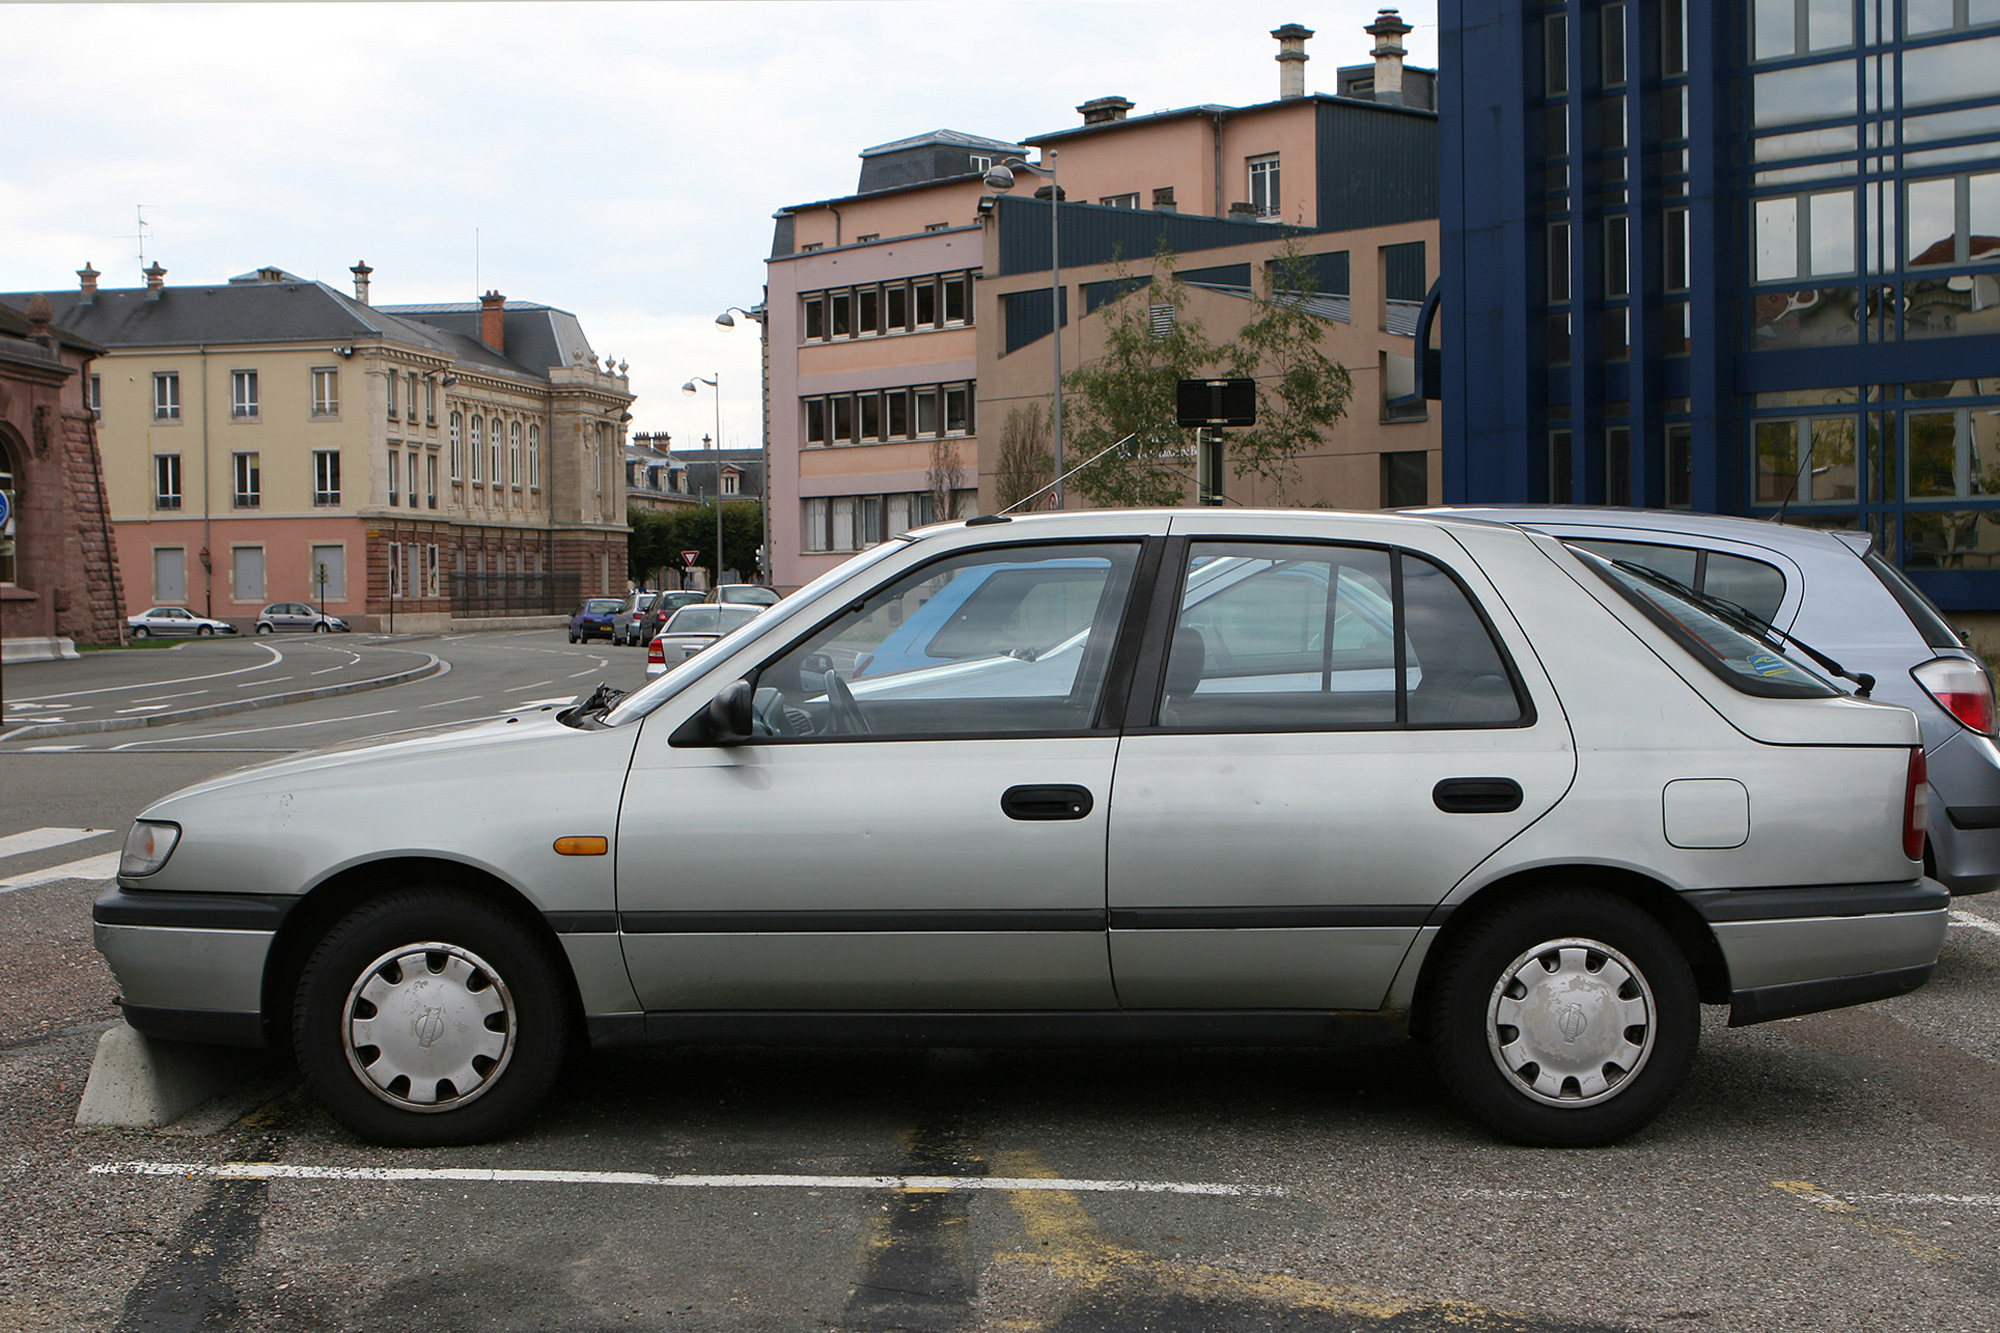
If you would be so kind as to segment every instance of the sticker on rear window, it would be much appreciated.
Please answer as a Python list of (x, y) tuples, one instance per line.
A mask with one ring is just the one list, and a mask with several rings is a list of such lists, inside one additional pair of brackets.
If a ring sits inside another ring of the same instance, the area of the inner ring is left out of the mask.
[(1792, 674), (1789, 664), (1777, 656), (1767, 653), (1753, 654), (1748, 660), (1751, 666), (1760, 676), (1771, 677), (1788, 675)]

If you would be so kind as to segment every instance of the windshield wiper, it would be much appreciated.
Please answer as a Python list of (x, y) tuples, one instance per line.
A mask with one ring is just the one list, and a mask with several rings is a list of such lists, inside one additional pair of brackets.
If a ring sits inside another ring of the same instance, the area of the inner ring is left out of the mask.
[(572, 727), (582, 727), (592, 720), (609, 712), (628, 692), (601, 682), (582, 704), (558, 714), (557, 720)]
[(1856, 685), (1856, 696), (1868, 698), (1876, 682), (1871, 674), (1849, 672), (1835, 660), (1731, 600), (1693, 588), (1677, 579), (1636, 562), (1621, 559), (1610, 562), (1617, 568), (1663, 586), (1768, 646), (1783, 649), (1772, 638), (1796, 648), (1819, 667)]

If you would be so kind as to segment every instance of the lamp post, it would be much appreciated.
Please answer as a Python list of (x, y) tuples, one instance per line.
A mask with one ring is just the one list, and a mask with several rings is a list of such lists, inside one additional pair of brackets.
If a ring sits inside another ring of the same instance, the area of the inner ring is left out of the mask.
[(761, 441), (761, 465), (763, 469), (759, 498), (761, 526), (761, 559), (758, 574), (761, 579), (770, 565), (772, 557), (772, 521), (770, 499), (770, 435), (769, 368), (767, 309), (761, 302), (758, 307), (747, 309), (732, 305), (716, 317), (716, 323), (723, 328), (733, 328), (736, 324), (731, 312), (739, 313), (757, 323), (765, 345), (760, 356), (761, 382), (760, 408), (762, 422)]
[[(720, 496), (720, 473), (721, 463), (719, 459), (714, 462), (716, 478), (712, 499), (716, 513), (716, 550), (711, 587), (719, 590), (723, 565), (723, 520)], [(715, 391), (716, 430), (713, 439), (713, 448), (719, 450), (721, 445), (719, 371), (712, 377), (695, 376), (681, 386), (683, 393), (691, 397), (698, 393), (697, 384), (707, 385)], [(718, 604), (721, 595), (717, 592)]]
[(1059, 240), (1059, 224), (1061, 193), (1057, 177), (1059, 153), (1050, 149), (1044, 153), (1046, 166), (1029, 163), (1019, 158), (1010, 158), (987, 173), (983, 182), (988, 188), (1004, 192), (1013, 189), (1017, 170), (1049, 178), (1051, 213), (1051, 310), (1054, 388), (1052, 420), (1053, 470), (1056, 480), (1052, 492), (1054, 509), (1064, 508), (1064, 477), (1063, 404), (1061, 337), (1063, 308)]

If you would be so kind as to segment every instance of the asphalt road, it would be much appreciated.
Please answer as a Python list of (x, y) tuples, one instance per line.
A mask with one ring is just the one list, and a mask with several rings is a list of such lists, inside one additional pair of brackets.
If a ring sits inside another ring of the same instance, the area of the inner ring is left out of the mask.
[[(2000, 1325), (2000, 899), (1961, 900), (1936, 978), (1917, 994), (1855, 1010), (1730, 1031), (1712, 1017), (1689, 1085), (1657, 1124), (1623, 1145), (1582, 1153), (1531, 1151), (1497, 1143), (1457, 1112), (1417, 1049), (1049, 1052), (730, 1050), (578, 1057), (545, 1110), (508, 1141), (476, 1148), (396, 1153), (361, 1144), (295, 1091), (212, 1133), (216, 1115), (168, 1133), (79, 1132), (70, 1124), (97, 1036), (113, 1019), (110, 978), (88, 946), (88, 903), (103, 884), (75, 868), (114, 851), (127, 819), (152, 796), (274, 750), (493, 712), (643, 674), (637, 650), (570, 647), (557, 630), (420, 644), (452, 661), (451, 674), (387, 690), (153, 731), (73, 738), (80, 750), (0, 748), (0, 1186), (14, 1223), (0, 1230), (0, 1331), (378, 1328), (499, 1329), (1242, 1331), (1893, 1330), (1987, 1333)], [(274, 1072), (246, 1057), (245, 1082)]]

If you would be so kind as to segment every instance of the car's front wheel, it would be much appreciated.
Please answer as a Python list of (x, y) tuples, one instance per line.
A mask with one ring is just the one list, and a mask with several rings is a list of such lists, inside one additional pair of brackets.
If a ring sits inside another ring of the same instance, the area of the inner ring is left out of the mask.
[(149, 628), (143, 625), (132, 627), (131, 633), (131, 637), (137, 640), (143, 640), (151, 637), (151, 632)]
[(268, 635), (273, 633), (273, 626), (267, 623), (261, 623), (256, 626), (255, 633), (261, 636)]
[(330, 631), (330, 627), (325, 621), (315, 623), (314, 628), (314, 633), (326, 633)]
[(294, 1008), (294, 1040), (301, 1071), (329, 1109), (364, 1138), (388, 1146), (430, 1146), (483, 1142), (530, 1114), (551, 1089), (564, 1059), (568, 1030), (567, 993), (555, 964), (541, 942), (508, 913), (476, 895), (454, 890), (422, 888), (396, 892), (362, 905), (327, 932), (302, 973)]
[(199, 637), (213, 637), (215, 633), (214, 627), (209, 625), (203, 625), (198, 627), (196, 632)]
[(1577, 887), (1533, 890), (1487, 914), (1449, 946), (1430, 997), (1428, 1032), (1438, 1067), (1448, 1087), (1467, 1109), (1504, 1138), (1530, 1146), (1589, 1147), (1621, 1139), (1652, 1120), (1677, 1091), (1694, 1057), (1699, 1037), (1699, 1002), (1688, 961), (1667, 931), (1643, 909), (1609, 892)]

